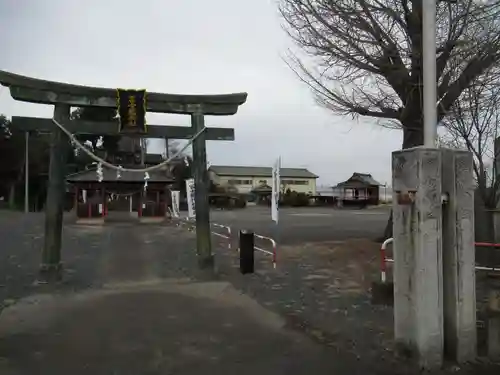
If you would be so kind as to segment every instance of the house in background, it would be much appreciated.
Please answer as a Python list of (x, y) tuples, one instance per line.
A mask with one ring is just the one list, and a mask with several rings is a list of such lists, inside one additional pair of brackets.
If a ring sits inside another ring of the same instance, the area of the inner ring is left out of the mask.
[[(255, 188), (272, 186), (272, 167), (234, 166), (221, 166), (213, 165), (208, 168), (210, 178), (214, 183), (223, 186), (235, 186), (240, 194), (250, 194)], [(289, 189), (295, 192), (316, 195), (316, 181), (318, 176), (304, 168), (281, 168), (280, 170), (282, 189)]]
[(369, 174), (359, 173), (355, 172), (349, 179), (336, 185), (333, 189), (336, 197), (345, 204), (354, 203), (361, 203), (369, 205), (378, 205), (380, 200), (380, 187), (384, 186), (378, 182)]

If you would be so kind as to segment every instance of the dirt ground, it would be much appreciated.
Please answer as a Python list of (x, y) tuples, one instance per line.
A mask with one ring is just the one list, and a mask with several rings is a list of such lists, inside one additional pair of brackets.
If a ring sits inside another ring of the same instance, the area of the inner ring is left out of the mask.
[[(105, 374), (115, 373), (192, 374), (211, 369), (219, 373), (228, 373), (301, 374), (307, 371), (323, 374), (339, 373), (412, 374), (420, 373), (409, 359), (397, 356), (393, 346), (392, 307), (371, 305), (369, 289), (372, 281), (378, 279), (379, 245), (367, 240), (358, 239), (278, 246), (278, 263), (275, 270), (268, 255), (257, 253), (256, 272), (247, 276), (239, 274), (237, 250), (227, 250), (226, 244), (214, 239), (217, 269), (216, 285), (199, 279), (196, 271), (195, 235), (182, 228), (163, 226), (111, 225), (103, 227), (66, 225), (63, 232), (64, 282), (55, 286), (39, 285), (35, 283), (43, 237), (43, 216), (0, 216), (0, 295), (3, 311), (0, 315), (0, 369), (6, 369), (1, 373), (16, 375), (36, 372), (41, 374), (84, 373)], [(476, 363), (460, 367), (449, 364), (439, 373), (498, 374), (499, 367), (480, 357)], [(206, 292), (221, 287), (232, 296), (232, 304), (221, 303), (220, 292)], [(218, 316), (235, 327), (227, 335)], [(277, 329), (268, 331), (269, 321), (280, 321)], [(170, 340), (185, 346), (183, 351), (166, 341)], [(257, 313), (247, 316), (250, 304)], [(215, 338), (203, 341), (200, 336)], [(135, 362), (129, 359), (139, 354)], [(197, 291), (187, 293), (183, 288)]]
[[(415, 373), (415, 367), (411, 359), (400, 356), (394, 344), (393, 317), (393, 308), (388, 306), (373, 305), (371, 301), (371, 286), (373, 281), (380, 280), (380, 244), (364, 239), (350, 239), (352, 240), (309, 243), (290, 246), (282, 246), (279, 251), (278, 272), (273, 272), (269, 266), (269, 259), (264, 255), (259, 255), (259, 266), (256, 275), (250, 278), (232, 276), (232, 283), (254, 297), (267, 307), (285, 316), (290, 326), (303, 332), (315, 341), (336, 349), (340, 353), (348, 353), (355, 356), (360, 362), (378, 364), (382, 365), (380, 371), (388, 373)], [(492, 363), (486, 357), (486, 302), (489, 280), (484, 273), (477, 273), (478, 340), (478, 351), (480, 356), (476, 363), (460, 367), (450, 363), (446, 363), (442, 373), (474, 373), (479, 370), (483, 373), (496, 372), (500, 370), (500, 366)], [(373, 365), (373, 371), (379, 367)], [(233, 261), (233, 268), (238, 264)], [(389, 272), (389, 279), (393, 275)], [(266, 287), (271, 283), (271, 288)]]

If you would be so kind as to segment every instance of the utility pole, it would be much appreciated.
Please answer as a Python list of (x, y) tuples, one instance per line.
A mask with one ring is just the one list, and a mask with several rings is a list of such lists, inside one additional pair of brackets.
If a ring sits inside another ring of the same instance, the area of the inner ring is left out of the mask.
[(422, 24), (423, 28), (422, 33), (423, 67), (423, 102), (424, 122), (423, 126), (424, 136), (424, 146), (431, 148), (436, 148), (437, 128), (437, 88), (436, 65), (436, 0), (422, 0)]
[(29, 133), (27, 130), (25, 133), (25, 190), (24, 209), (25, 213), (29, 213)]

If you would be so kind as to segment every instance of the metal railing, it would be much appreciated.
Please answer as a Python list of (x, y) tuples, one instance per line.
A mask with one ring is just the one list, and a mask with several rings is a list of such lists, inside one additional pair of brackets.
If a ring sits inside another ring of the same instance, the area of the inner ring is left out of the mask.
[[(476, 243), (475, 241), (475, 246), (477, 247), (481, 247), (500, 248), (500, 244), (498, 243), (477, 242)], [(492, 267), (488, 267), (480, 266), (476, 265), (476, 270), (486, 271), (499, 272), (500, 272), (500, 266)]]
[(392, 262), (394, 261), (386, 256), (386, 252), (387, 246), (393, 242), (393, 238), (390, 238), (385, 240), (382, 244), (380, 249), (381, 263), (381, 280), (384, 284), (385, 283), (387, 279), (387, 262)]
[(224, 231), (224, 233), (220, 233), (215, 231), (211, 231), (212, 234), (216, 236), (225, 240), (227, 245), (228, 250), (232, 250), (232, 231), (230, 226), (226, 226), (221, 224), (213, 223), (212, 222), (212, 226), (219, 229), (219, 230)]
[[(382, 244), (380, 248), (380, 255), (381, 261), (380, 272), (381, 282), (384, 283), (387, 281), (387, 263), (394, 263), (394, 259), (387, 256), (387, 246), (393, 243), (393, 238), (387, 238)], [(477, 247), (481, 247), (500, 248), (500, 243), (475, 242), (474, 245)], [(476, 270), (481, 271), (500, 272), (500, 266), (494, 267), (489, 267), (476, 265), (475, 268)]]
[(274, 268), (276, 268), (277, 254), (277, 244), (275, 240), (269, 237), (264, 236), (260, 235), (254, 233), (254, 238), (270, 242), (271, 246), (271, 250), (267, 250), (260, 247), (254, 244), (254, 249), (261, 252), (272, 256), (273, 269)]
[[(272, 258), (273, 268), (276, 268), (277, 260), (277, 242), (273, 238), (256, 234), (254, 232), (254, 238), (263, 241), (269, 242), (271, 248), (270, 250), (254, 244), (254, 248), (255, 250), (271, 256)], [(211, 223), (212, 228), (217, 228), (217, 231), (213, 230), (210, 232), (214, 235), (226, 241), (227, 249), (232, 251), (233, 247), (233, 232), (230, 226), (228, 226), (216, 223)], [(195, 231), (196, 227), (194, 219), (188, 217), (184, 218), (174, 215), (170, 207), (168, 207), (168, 212), (172, 221), (179, 227), (182, 226), (187, 226), (188, 231)], [(236, 250), (239, 252), (239, 245)]]

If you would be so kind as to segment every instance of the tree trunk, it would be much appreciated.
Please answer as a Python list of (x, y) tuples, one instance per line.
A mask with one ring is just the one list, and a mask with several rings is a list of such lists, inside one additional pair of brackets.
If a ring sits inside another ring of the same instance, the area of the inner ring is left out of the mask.
[(418, 146), (423, 145), (423, 131), (421, 122), (417, 121), (416, 125), (413, 121), (413, 127), (409, 128), (405, 127), (403, 133), (403, 140), (402, 149), (406, 149)]
[[(423, 138), (422, 123), (419, 121), (413, 121), (403, 128), (403, 143), (402, 148), (406, 149), (421, 145), (423, 144)], [(379, 238), (377, 242), (382, 242), (389, 238), (393, 237), (393, 213), (391, 208), (390, 215), (384, 231), (383, 236)]]
[(16, 183), (14, 182), (13, 182), (10, 184), (9, 193), (8, 203), (9, 209), (14, 209), (15, 207)]
[[(479, 188), (474, 191), (474, 200), (475, 234), (475, 242), (494, 242), (494, 220), (493, 209), (486, 204), (484, 200), (484, 195)], [(492, 250), (486, 249), (490, 252)]]

